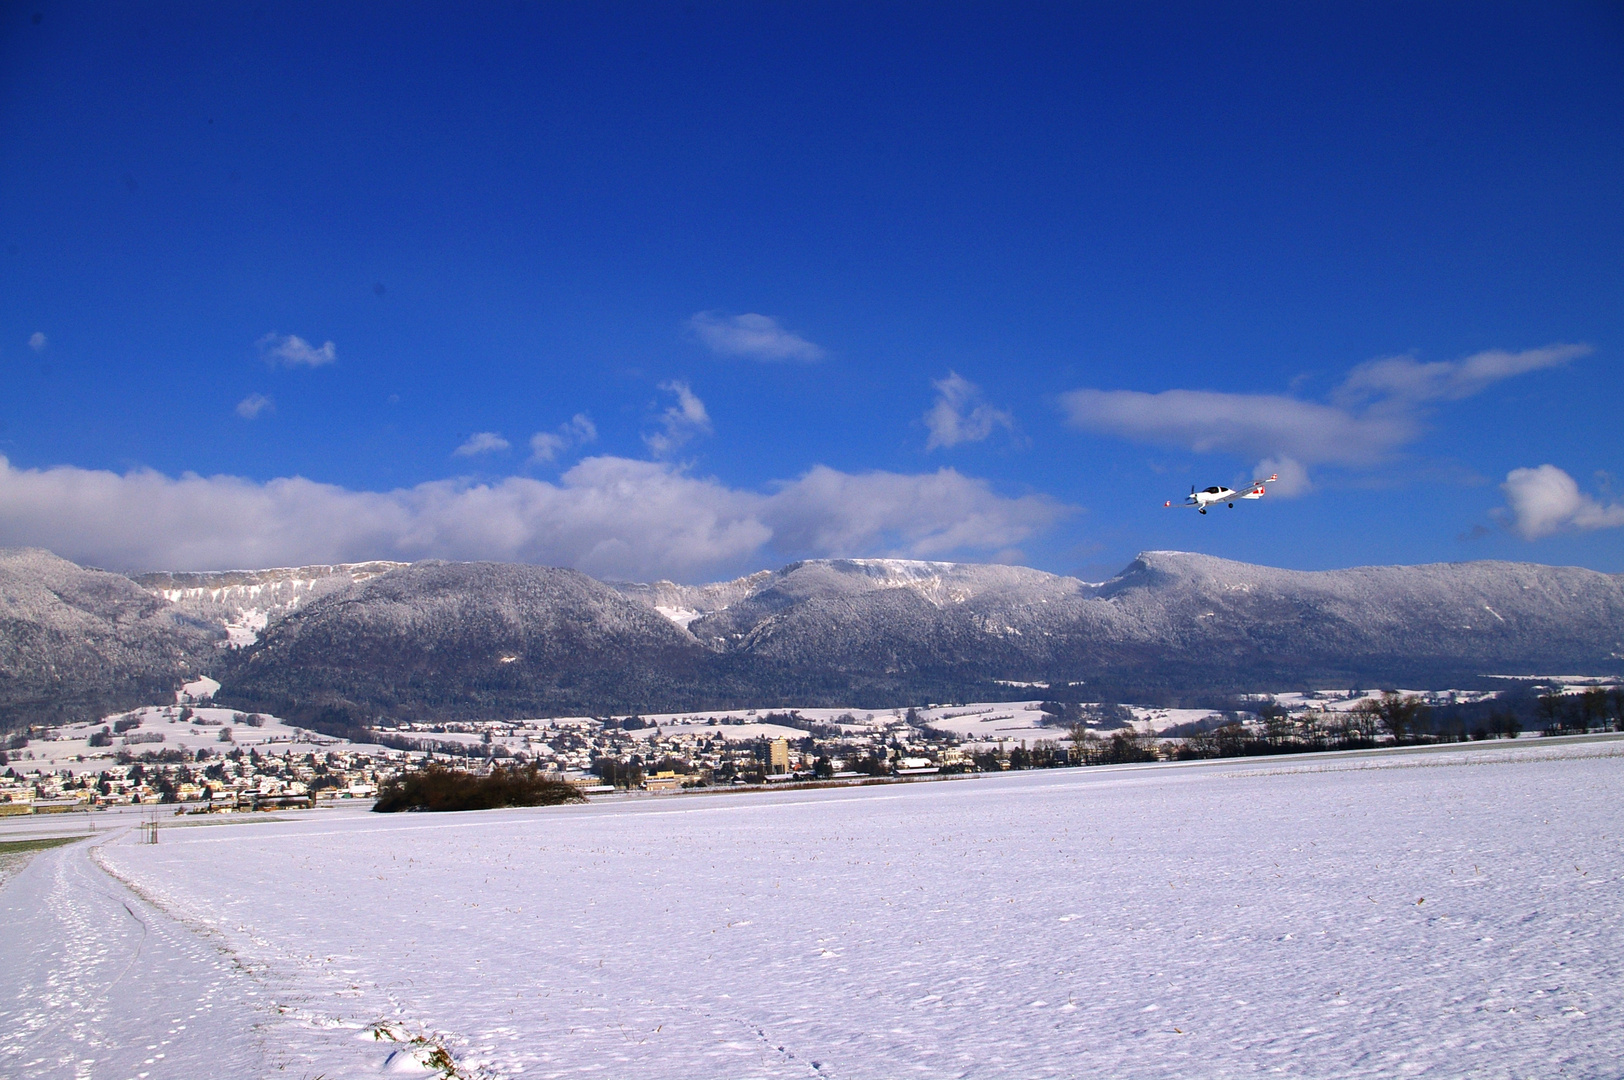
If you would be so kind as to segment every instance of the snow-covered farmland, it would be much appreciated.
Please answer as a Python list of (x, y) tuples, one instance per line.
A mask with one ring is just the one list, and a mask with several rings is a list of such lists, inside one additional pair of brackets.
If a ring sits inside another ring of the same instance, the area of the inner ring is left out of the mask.
[[(643, 719), (666, 734), (698, 733), (733, 741), (749, 741), (760, 738), (801, 737), (805, 731), (767, 722), (767, 716), (792, 714), (804, 722), (842, 727), (851, 733), (882, 730), (903, 726), (908, 709), (815, 708), (771, 710), (727, 710), (645, 715)], [(978, 745), (1067, 738), (1068, 731), (1040, 710), (1040, 700), (979, 702), (953, 705), (931, 705), (911, 710), (921, 724)], [(1186, 710), (1195, 715), (1208, 716), (1211, 710)], [(1144, 710), (1145, 714), (1175, 712), (1179, 710)]]
[[(349, 1076), (409, 1068), (443, 1046), (464, 1075), (708, 1077), (1207, 1076), (1613, 1076), (1624, 1050), (1624, 742), (1601, 738), (1257, 761), (1049, 771), (880, 787), (613, 801), (573, 807), (386, 818), (343, 810), (227, 825), (176, 824), (147, 846), (126, 833), (93, 854), (155, 907), (101, 876), (83, 845), (43, 853), (0, 891), (0, 914), (13, 929), (0, 944), (0, 1071), (16, 1076), (189, 1076), (211, 1041), (231, 1048), (234, 1075)], [(107, 988), (128, 953), (136, 975), (168, 983)], [(142, 955), (118, 897), (151, 926)]]
[[(121, 750), (138, 754), (150, 751), (179, 750), (193, 756), (202, 748), (218, 754), (238, 747), (264, 753), (302, 755), (342, 745), (349, 749), (381, 751), (382, 747), (351, 743), (290, 725), (269, 714), (248, 714), (224, 708), (197, 707), (184, 710), (179, 706), (150, 706), (111, 716), (100, 722), (63, 725), (31, 740), (27, 750), (12, 755), (13, 766), (19, 770), (62, 770), (74, 773), (94, 773), (109, 767)], [(92, 736), (108, 727), (110, 742), (101, 748), (90, 743)], [(110, 731), (120, 721), (134, 723), (123, 731)]]

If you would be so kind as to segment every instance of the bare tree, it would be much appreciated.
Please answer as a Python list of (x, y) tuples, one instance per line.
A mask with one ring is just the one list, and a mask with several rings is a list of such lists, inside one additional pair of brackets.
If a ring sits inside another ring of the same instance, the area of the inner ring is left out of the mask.
[(1559, 730), (1564, 726), (1563, 719), (1563, 696), (1553, 687), (1548, 692), (1541, 695), (1538, 700), (1537, 714), (1548, 731), (1554, 728)]
[(1584, 692), (1580, 698), (1580, 714), (1586, 732), (1593, 727), (1605, 729), (1606, 725), (1608, 698), (1608, 691), (1601, 687), (1596, 687)]
[(1390, 690), (1383, 692), (1380, 698), (1362, 700), (1353, 711), (1366, 733), (1372, 733), (1379, 728), (1388, 731), (1396, 742), (1401, 742), (1413, 735), (1428, 711), (1423, 699), (1418, 695), (1403, 695)]
[(1069, 730), (1069, 738), (1074, 748), (1073, 757), (1081, 764), (1090, 765), (1099, 763), (1101, 758), (1100, 737), (1083, 723), (1073, 723)]

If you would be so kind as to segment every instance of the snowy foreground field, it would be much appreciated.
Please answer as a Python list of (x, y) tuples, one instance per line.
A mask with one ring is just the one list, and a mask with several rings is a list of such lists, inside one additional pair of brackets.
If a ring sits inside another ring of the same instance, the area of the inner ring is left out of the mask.
[(436, 816), (320, 811), (243, 823), (175, 823), (148, 846), (129, 828), (42, 853), (0, 887), (0, 1074), (10, 1077), (172, 1077), (433, 1075), (432, 1058), (466, 1076), (727, 1077), (1619, 1076), (1624, 1064), (1624, 741), (1593, 739), (1225, 763), (1065, 770), (835, 790), (653, 797), (569, 807)]

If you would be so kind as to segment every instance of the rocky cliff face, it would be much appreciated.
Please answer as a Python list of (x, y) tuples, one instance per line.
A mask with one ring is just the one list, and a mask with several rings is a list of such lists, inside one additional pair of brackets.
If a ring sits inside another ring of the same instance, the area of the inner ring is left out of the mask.
[(239, 648), (253, 643), (272, 619), (276, 619), (315, 598), (409, 564), (377, 560), (373, 562), (251, 570), (192, 572), (154, 572), (135, 577), (135, 582), (193, 617), (225, 627), (228, 647)]
[[(1008, 694), (1008, 683), (1085, 684), (1074, 692), (1114, 699), (1147, 700), (1312, 686), (1461, 686), (1487, 674), (1602, 673), (1624, 671), (1624, 577), (1571, 568), (1489, 562), (1298, 573), (1178, 552), (1146, 552), (1109, 582), (1095, 584), (1021, 567), (892, 560), (814, 560), (713, 585), (601, 583), (573, 571), (492, 563), (373, 564), (224, 575), (148, 575), (142, 583), (80, 568), (42, 552), (13, 552), (0, 561), (0, 698), (13, 716), (167, 691), (205, 665), (224, 684), (219, 700), (301, 719), (330, 711), (336, 724), (425, 716), (511, 717), (576, 712), (663, 711), (741, 705), (823, 704), (868, 707)], [(237, 650), (215, 647), (247, 611), (264, 613), (258, 639)]]

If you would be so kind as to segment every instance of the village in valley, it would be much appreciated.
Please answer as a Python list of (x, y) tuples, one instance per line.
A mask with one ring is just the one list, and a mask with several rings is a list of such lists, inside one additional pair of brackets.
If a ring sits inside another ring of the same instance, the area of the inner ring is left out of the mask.
[[(530, 767), (592, 795), (751, 788), (796, 783), (858, 783), (982, 772), (1370, 748), (1406, 743), (1448, 742), (1624, 729), (1624, 685), (1573, 676), (1531, 692), (1327, 690), (1249, 697), (1232, 709), (1174, 709), (1033, 700), (869, 710), (834, 709), (730, 710), (638, 716), (409, 723), (369, 731), (370, 742), (356, 742), (291, 725), (273, 716), (214, 707), (214, 680), (190, 682), (172, 705), (144, 707), (91, 723), (32, 728), (10, 736), (0, 762), (0, 815), (59, 812), (128, 805), (172, 806), (177, 813), (302, 809), (373, 797), (388, 778), (435, 761), (480, 773), (498, 766)], [(1535, 714), (1519, 720), (1515, 693)]]

